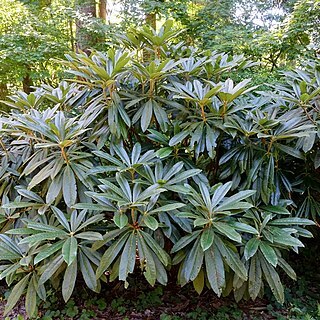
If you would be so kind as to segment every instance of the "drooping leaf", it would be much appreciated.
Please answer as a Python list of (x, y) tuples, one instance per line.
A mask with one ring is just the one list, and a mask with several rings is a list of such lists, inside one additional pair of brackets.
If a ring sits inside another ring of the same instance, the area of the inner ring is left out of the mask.
[(32, 273), (28, 274), (15, 285), (12, 290), (8, 298), (6, 306), (5, 305), (4, 315), (7, 315), (14, 307), (19, 300), (25, 289), (29, 281), (29, 279), (31, 275), (31, 274)]
[(72, 262), (76, 259), (77, 255), (78, 245), (77, 241), (75, 237), (72, 236), (68, 238), (67, 239), (63, 245), (62, 248), (62, 253), (64, 260), (67, 264), (69, 266), (70, 266)]
[(67, 267), (65, 272), (62, 284), (62, 295), (65, 302), (67, 302), (70, 298), (74, 290), (75, 285), (77, 276), (77, 261), (75, 258)]
[(62, 187), (63, 194), (64, 200), (65, 202), (68, 207), (72, 207), (75, 203), (77, 198), (77, 188), (75, 176), (73, 172), (73, 171), (69, 165), (68, 164), (65, 168), (63, 176)]

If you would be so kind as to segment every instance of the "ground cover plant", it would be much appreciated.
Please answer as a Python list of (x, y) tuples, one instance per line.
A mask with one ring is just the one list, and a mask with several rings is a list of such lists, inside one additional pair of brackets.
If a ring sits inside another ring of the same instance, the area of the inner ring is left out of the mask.
[(318, 60), (306, 62), (303, 69), (287, 72), (284, 83), (264, 92), (250, 85), (250, 79), (234, 83), (240, 71), (257, 65), (243, 57), (208, 51), (203, 52), (174, 41), (178, 32), (173, 29), (171, 21), (167, 21), (157, 32), (149, 27), (130, 31), (119, 39), (108, 52), (75, 53), (67, 55), (65, 61), (58, 61), (69, 69), (70, 80), (61, 82), (57, 88), (44, 85), (28, 95), (18, 91), (7, 104), (13, 111), (1, 116), (1, 162), (0, 277), (12, 288), (4, 314), (8, 313), (24, 294), (26, 311), (29, 317), (36, 316), (38, 302), (46, 299), (48, 290), (61, 291), (63, 298), (67, 303), (81, 278), (89, 289), (98, 293), (106, 282), (122, 281), (127, 288), (131, 274), (141, 274), (152, 287), (157, 283), (164, 285), (174, 278), (181, 287), (191, 282), (199, 294), (207, 287), (219, 297), (233, 294), (236, 300), (262, 298), (266, 285), (280, 304), (285, 300), (282, 278), (285, 273), (294, 280), (297, 276), (287, 260), (287, 252), (304, 246), (300, 238), (313, 236), (306, 227), (318, 224), (318, 170), (320, 163), (318, 120), (320, 74)]

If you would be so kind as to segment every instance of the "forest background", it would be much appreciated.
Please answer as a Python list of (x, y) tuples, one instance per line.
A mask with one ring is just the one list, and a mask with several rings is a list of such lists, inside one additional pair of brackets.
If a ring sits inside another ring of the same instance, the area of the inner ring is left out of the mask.
[(28, 93), (42, 82), (53, 86), (65, 77), (63, 70), (53, 59), (64, 58), (65, 54), (71, 51), (93, 48), (105, 51), (121, 32), (147, 23), (154, 27), (166, 18), (174, 19), (175, 27), (185, 30), (174, 40), (178, 43), (183, 39), (188, 45), (237, 55), (244, 54), (246, 58), (262, 63), (249, 74), (256, 84), (271, 83), (277, 80), (278, 70), (289, 69), (299, 64), (303, 59), (316, 57), (320, 47), (320, 0), (288, 0), (282, 1), (266, 0), (222, 0), (200, 1), (182, 0), (172, 1), (128, 0), (114, 1), (102, 0), (98, 1), (92, 0), (1, 0), (0, 15), (0, 95), (1, 99), (19, 88)]

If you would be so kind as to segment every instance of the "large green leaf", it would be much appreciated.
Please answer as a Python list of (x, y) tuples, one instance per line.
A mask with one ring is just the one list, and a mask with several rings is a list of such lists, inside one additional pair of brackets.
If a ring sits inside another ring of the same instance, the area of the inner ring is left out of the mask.
[(206, 250), (204, 254), (205, 258), (206, 272), (208, 280), (213, 291), (220, 297), (221, 293), (225, 286), (225, 272), (224, 265), (221, 254), (220, 253), (218, 249), (215, 245), (213, 245), (207, 250)]
[(281, 283), (279, 275), (271, 264), (267, 262), (264, 258), (260, 258), (260, 261), (264, 276), (274, 295), (278, 302), (282, 304), (284, 303), (284, 289)]
[(53, 244), (48, 244), (48, 248), (44, 248), (35, 256), (34, 260), (35, 265), (36, 264), (49, 257), (62, 248), (64, 241), (62, 240), (59, 241)]
[(25, 305), (26, 311), (28, 315), (30, 318), (34, 316), (36, 311), (37, 303), (37, 291), (35, 285), (35, 280), (34, 282), (35, 275), (33, 275), (31, 280), (29, 283), (26, 295)]
[(135, 264), (136, 258), (136, 244), (137, 240), (136, 239), (136, 235), (132, 232), (127, 241), (122, 252), (121, 256), (119, 270), (119, 280), (121, 280), (126, 281), (127, 277), (128, 274), (133, 272)]
[(77, 241), (75, 237), (69, 237), (65, 242), (62, 247), (62, 253), (64, 260), (67, 264), (69, 267), (71, 264), (76, 258), (77, 257), (78, 245)]
[(88, 287), (89, 288), (94, 291), (97, 291), (97, 282), (95, 273), (92, 267), (91, 263), (84, 253), (80, 251), (79, 254), (79, 260), (80, 268), (82, 275), (83, 278), (85, 282)]
[(213, 243), (214, 239), (214, 231), (209, 227), (210, 228), (205, 228), (201, 235), (201, 241), (200, 239), (201, 246), (203, 250), (204, 251), (205, 251), (210, 248)]
[(19, 300), (25, 289), (29, 281), (29, 279), (31, 275), (31, 273), (27, 275), (16, 284), (13, 288), (9, 296), (7, 301), (8, 301), (5, 307), (4, 314), (4, 316), (8, 314), (13, 308)]
[(247, 280), (247, 271), (244, 265), (240, 259), (237, 253), (236, 253), (225, 244), (224, 243), (217, 235), (215, 238), (215, 242), (218, 249), (221, 254), (221, 255), (227, 264), (241, 279), (246, 280)]
[(258, 239), (254, 237), (255, 238), (252, 238), (246, 243), (244, 251), (244, 256), (246, 260), (248, 260), (252, 257), (254, 256), (257, 251), (259, 247), (259, 245), (261, 241)]
[(151, 250), (148, 247), (143, 237), (138, 235), (137, 240), (138, 250), (140, 261), (141, 267), (143, 267), (145, 271), (144, 270), (144, 275), (149, 284), (153, 286), (154, 285), (157, 278), (157, 272), (155, 260)]
[(212, 225), (219, 231), (220, 234), (224, 235), (230, 239), (240, 243), (242, 242), (242, 239), (239, 233), (235, 231), (235, 229), (227, 224), (227, 223), (220, 222), (216, 222)]
[(145, 239), (148, 246), (153, 251), (156, 256), (161, 262), (163, 264), (166, 266), (168, 265), (170, 261), (170, 257), (164, 249), (162, 249), (155, 239), (150, 235), (146, 232), (142, 231), (139, 231), (139, 235), (141, 235)]
[(255, 255), (251, 257), (250, 263), (249, 274), (248, 285), (248, 289), (250, 297), (254, 300), (256, 299), (261, 289), (262, 285), (262, 273), (259, 256)]
[(77, 190), (76, 179), (73, 171), (69, 165), (68, 164), (65, 168), (63, 176), (62, 185), (63, 194), (64, 200), (66, 204), (68, 207), (72, 207), (75, 203), (77, 198)]
[(74, 289), (76, 283), (78, 268), (77, 260), (75, 258), (67, 267), (66, 271), (65, 271), (62, 283), (62, 295), (65, 302), (67, 302), (70, 298)]
[(200, 234), (202, 230), (197, 230), (199, 231), (194, 231), (194, 232), (181, 238), (173, 247), (171, 251), (171, 253), (174, 253), (180, 250), (196, 239)]
[(248, 191), (241, 191), (238, 193), (224, 200), (222, 204), (217, 207), (215, 211), (220, 212), (220, 211), (224, 211), (242, 209), (248, 209), (252, 207), (251, 203), (243, 202), (241, 200), (245, 199), (255, 194), (256, 191), (250, 190), (246, 190)]
[(39, 280), (39, 284), (43, 284), (44, 283), (51, 278), (64, 262), (64, 259), (62, 255), (58, 255), (58, 256), (43, 267), (44, 270)]
[(159, 225), (158, 221), (152, 216), (148, 215), (145, 215), (143, 218), (143, 220), (146, 226), (152, 230), (155, 231), (157, 228), (158, 230)]
[(101, 276), (104, 272), (113, 262), (117, 257), (119, 253), (122, 249), (125, 244), (130, 233), (128, 231), (125, 233), (107, 249), (103, 255), (101, 259), (100, 264), (96, 270), (96, 274), (97, 278), (101, 277)]
[(198, 238), (189, 252), (183, 265), (183, 267), (182, 271), (183, 275), (186, 280), (192, 280), (196, 279), (197, 276), (200, 271), (201, 268), (203, 263), (204, 254), (200, 243), (200, 239)]
[(267, 261), (275, 267), (277, 267), (276, 266), (278, 262), (278, 258), (275, 251), (269, 244), (264, 241), (260, 241), (259, 246), (260, 249), (264, 256)]

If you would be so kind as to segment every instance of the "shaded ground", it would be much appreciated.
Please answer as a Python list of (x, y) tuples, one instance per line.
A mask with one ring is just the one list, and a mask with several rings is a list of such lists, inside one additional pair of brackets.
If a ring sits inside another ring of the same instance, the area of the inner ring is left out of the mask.
[[(181, 288), (171, 283), (167, 287), (157, 286), (153, 288), (147, 285), (145, 281), (139, 278), (132, 279), (129, 289), (125, 289), (121, 283), (113, 284), (109, 288), (105, 288), (101, 294), (95, 295), (91, 291), (87, 291), (80, 285), (72, 299), (65, 305), (60, 297), (56, 296), (49, 292), (48, 301), (40, 306), (38, 319), (44, 320), (63, 319), (69, 320), (73, 319), (86, 320), (92, 319), (125, 320), (208, 320), (265, 320), (274, 319), (278, 320), (287, 319), (315, 320), (320, 319), (320, 260), (318, 240), (314, 238), (307, 247), (313, 250), (305, 250), (298, 256), (293, 254), (290, 258), (291, 262), (297, 271), (299, 280), (295, 283), (287, 280), (286, 285), (286, 304), (282, 306), (275, 302), (270, 292), (266, 291), (266, 298), (262, 300), (246, 301), (236, 304), (232, 298), (219, 299), (211, 292), (207, 290), (200, 296), (193, 290), (192, 285)], [(21, 320), (26, 319), (23, 300), (6, 319), (2, 316), (5, 303), (4, 299), (0, 300), (0, 319), (11, 320)], [(2, 294), (6, 287), (1, 287)]]

